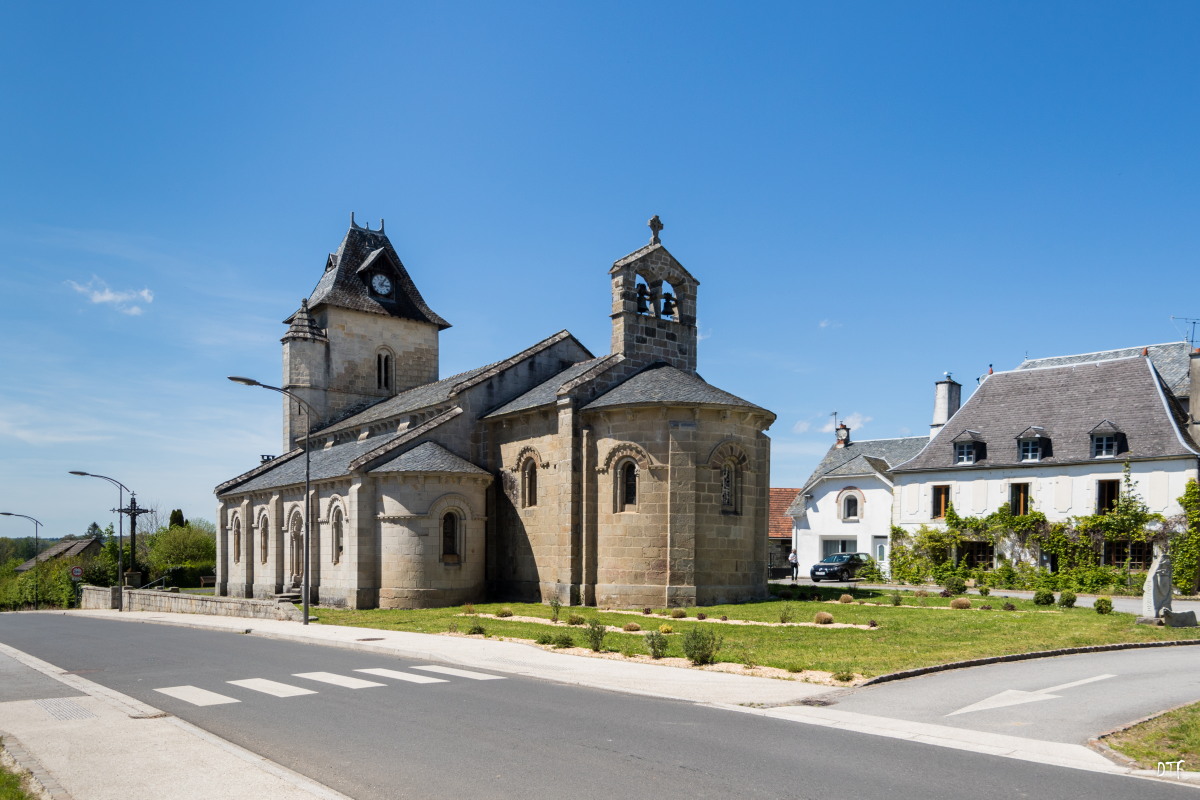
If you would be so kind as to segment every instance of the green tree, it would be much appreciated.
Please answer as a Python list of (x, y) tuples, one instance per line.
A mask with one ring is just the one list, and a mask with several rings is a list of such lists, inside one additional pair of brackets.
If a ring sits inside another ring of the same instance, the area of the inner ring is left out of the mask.
[(1172, 556), (1174, 584), (1185, 594), (1200, 594), (1200, 484), (1194, 479), (1190, 479), (1187, 484), (1183, 495), (1179, 501), (1184, 510), (1183, 521), (1177, 526), (1177, 532), (1170, 541), (1170, 551)]
[(185, 518), (181, 509), (173, 509), (170, 513), (168, 525), (169, 528), (173, 528), (178, 527), (182, 528), (188, 526), (188, 522)]
[(173, 567), (206, 565), (215, 564), (215, 536), (206, 531), (203, 525), (191, 525), (184, 527), (168, 527), (148, 536), (148, 564), (153, 572), (160, 574)]

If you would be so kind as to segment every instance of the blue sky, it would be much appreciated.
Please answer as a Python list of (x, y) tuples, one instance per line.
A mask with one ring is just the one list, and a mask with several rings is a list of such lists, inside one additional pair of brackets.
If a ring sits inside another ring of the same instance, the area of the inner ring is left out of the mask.
[[(113, 476), (137, 491), (142, 502), (212, 519), (212, 487), (281, 449), (278, 397), (224, 381), (230, 373), (279, 380), (281, 322), (311, 290), (355, 211), (359, 222), (380, 220), (431, 307), (455, 326), (442, 334), (442, 376), (505, 357), (565, 327), (599, 355), (609, 349), (608, 265), (645, 242), (650, 215), (663, 217), (663, 241), (700, 281), (701, 375), (774, 412), (772, 486), (799, 486), (831, 442), (830, 411), (850, 419), (857, 439), (927, 432), (934, 384), (948, 370), (970, 390), (989, 364), (1009, 369), (1023, 358), (1180, 340), (1189, 329), (1170, 317), (1200, 317), (1196, 293), (1200, 172), (1200, 5), (1193, 3), (410, 3), (60, 3), (6, 3), (0, 10), (0, 278), (9, 346), (0, 349), (0, 509), (39, 517), (52, 537), (110, 521), (116, 494), (106, 482), (68, 476), (72, 468)], [(7, 520), (0, 535), (28, 535), (28, 522)]]

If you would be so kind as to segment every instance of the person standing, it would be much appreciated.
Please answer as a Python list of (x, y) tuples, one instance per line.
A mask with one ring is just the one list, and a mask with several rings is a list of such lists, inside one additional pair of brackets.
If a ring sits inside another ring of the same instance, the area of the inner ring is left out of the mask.
[(792, 548), (790, 553), (787, 559), (791, 566), (792, 572), (792, 577), (793, 581), (797, 581), (799, 568), (798, 557), (795, 548)]

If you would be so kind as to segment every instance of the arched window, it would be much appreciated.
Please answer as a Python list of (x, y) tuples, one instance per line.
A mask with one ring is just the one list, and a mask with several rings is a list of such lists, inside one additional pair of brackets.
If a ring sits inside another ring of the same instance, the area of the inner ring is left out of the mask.
[(638, 490), (638, 471), (636, 463), (632, 461), (627, 461), (622, 464), (617, 472), (619, 482), (617, 511), (629, 511), (636, 510)]
[(270, 533), (269, 516), (264, 513), (260, 518), (259, 524), (260, 548), (261, 551), (260, 558), (262, 564), (268, 563), (269, 539)]
[(242, 543), (241, 534), (241, 527), (240, 518), (235, 517), (233, 525), (233, 559), (234, 563), (240, 563), (241, 547)]
[(334, 508), (331, 522), (332, 538), (332, 560), (334, 564), (340, 563), (344, 550), (344, 537), (343, 533), (344, 525), (344, 519), (342, 509), (338, 506)]
[(537, 482), (537, 465), (533, 457), (526, 460), (522, 470), (522, 507), (532, 507), (537, 505), (537, 495), (538, 491)]
[(858, 498), (853, 495), (849, 495), (844, 498), (843, 505), (843, 517), (847, 519), (857, 518), (859, 514)]
[(450, 563), (457, 563), (460, 558), (459, 538), (460, 534), (460, 519), (457, 513), (452, 511), (444, 514), (442, 518), (442, 561)]
[(392, 368), (392, 357), (389, 351), (382, 350), (377, 353), (377, 389), (384, 390), (391, 390), (393, 381)]
[(722, 513), (731, 514), (740, 513), (741, 475), (737, 464), (732, 461), (728, 461), (721, 465), (720, 473), (721, 483), (721, 505)]

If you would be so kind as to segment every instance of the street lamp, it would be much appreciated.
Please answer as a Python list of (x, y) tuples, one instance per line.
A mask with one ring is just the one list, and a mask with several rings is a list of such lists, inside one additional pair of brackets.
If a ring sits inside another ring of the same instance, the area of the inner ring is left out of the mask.
[(35, 611), (39, 609), (39, 593), (38, 588), (37, 557), (39, 553), (39, 531), (41, 522), (30, 516), (8, 512), (0, 512), (0, 515), (7, 516), (11, 516), (25, 518), (35, 523), (35, 536), (34, 575), (34, 605)]
[(117, 508), (119, 528), (118, 565), (118, 611), (123, 611), (123, 589), (124, 581), (123, 558), (123, 516), (120, 512), (124, 505), (123, 498), (123, 493), (127, 491), (132, 494), (134, 493), (117, 480), (107, 476), (94, 474), (83, 471), (68, 471), (73, 475), (99, 478), (105, 480), (118, 487), (119, 495), (119, 502)]
[(310, 487), (310, 468), (309, 439), (314, 410), (309, 403), (291, 392), (282, 388), (268, 385), (251, 378), (239, 376), (228, 376), (229, 381), (248, 386), (258, 387), (274, 391), (284, 395), (297, 402), (303, 410), (305, 418), (305, 436), (304, 443), (305, 465), (304, 512), (303, 560), (301, 581), (302, 585), (302, 612), (304, 625), (309, 625), (310, 573), (311, 569), (310, 558), (310, 522), (311, 510)]

